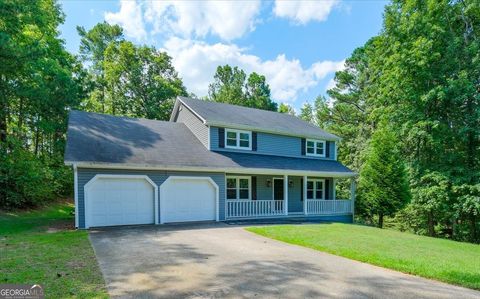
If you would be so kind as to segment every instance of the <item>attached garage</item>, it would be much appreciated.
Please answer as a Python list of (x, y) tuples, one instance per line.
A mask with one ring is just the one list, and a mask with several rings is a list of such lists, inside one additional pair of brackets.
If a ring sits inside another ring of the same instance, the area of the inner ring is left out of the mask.
[(86, 227), (93, 227), (123, 225), (153, 224), (158, 223), (156, 210), (158, 205), (156, 200), (158, 192), (156, 184), (146, 176), (110, 175), (97, 175), (85, 185), (85, 205)]
[(219, 220), (218, 205), (218, 185), (209, 177), (193, 177), (171, 176), (160, 186), (160, 223), (184, 222), (195, 221), (206, 221)]

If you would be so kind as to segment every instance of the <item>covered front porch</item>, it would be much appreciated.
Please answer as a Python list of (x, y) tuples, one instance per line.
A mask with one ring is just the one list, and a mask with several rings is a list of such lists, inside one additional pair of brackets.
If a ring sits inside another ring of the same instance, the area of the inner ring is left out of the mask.
[[(295, 175), (271, 175), (257, 174), (253, 175), (239, 174), (226, 174), (226, 219), (278, 218), (283, 217), (303, 217), (348, 215), (353, 217), (355, 196), (355, 182), (353, 177), (346, 177)], [(348, 198), (337, 198), (337, 185), (340, 180), (349, 180), (350, 190)]]

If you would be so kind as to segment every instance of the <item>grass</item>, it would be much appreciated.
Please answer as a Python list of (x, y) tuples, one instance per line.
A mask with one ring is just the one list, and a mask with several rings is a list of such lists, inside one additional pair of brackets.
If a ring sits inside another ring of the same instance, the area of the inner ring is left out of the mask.
[(317, 224), (315, 225), (285, 225), (254, 227), (247, 228), (247, 230), (263, 236), (333, 254), (391, 269), (466, 287), (480, 290), (480, 246), (478, 245), (422, 236), (391, 230), (356, 225), (342, 224)]
[(0, 213), (0, 284), (7, 283), (38, 284), (42, 286), (47, 298), (108, 298), (107, 291), (92, 248), (89, 241), (87, 232), (73, 230), (73, 205), (69, 203), (57, 203), (49, 207), (34, 211), (10, 213)]

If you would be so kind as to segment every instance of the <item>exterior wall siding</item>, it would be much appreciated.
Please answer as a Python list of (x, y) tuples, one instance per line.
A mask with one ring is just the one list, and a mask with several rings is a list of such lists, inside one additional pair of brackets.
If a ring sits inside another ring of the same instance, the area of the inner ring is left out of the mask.
[[(84, 187), (96, 174), (110, 174), (133, 175), (147, 175), (160, 189), (160, 185), (170, 176), (198, 176), (211, 177), (214, 182), (219, 186), (219, 220), (225, 220), (225, 177), (224, 173), (211, 173), (193, 172), (171, 171), (154, 171), (142, 170), (100, 169), (92, 169), (78, 168), (78, 210), (79, 228), (85, 228), (85, 206)], [(161, 200), (158, 197), (156, 200)], [(156, 212), (160, 215), (159, 211)], [(160, 197), (160, 192), (158, 196)]]
[(175, 121), (180, 123), (184, 123), (192, 132), (202, 143), (208, 149), (208, 140), (209, 130), (207, 126), (194, 114), (187, 108), (182, 104), (181, 108), (176, 116)]
[(260, 132), (257, 133), (257, 151), (248, 151), (235, 149), (223, 148), (219, 148), (219, 140), (218, 127), (210, 127), (210, 149), (214, 151), (221, 151), (240, 152), (245, 153), (273, 155), (290, 157), (316, 159), (324, 159), (335, 160), (335, 142), (331, 141), (329, 142), (330, 148), (329, 147), (330, 157), (328, 158), (318, 158), (310, 156), (304, 156), (301, 152), (301, 138), (297, 137), (279, 135)]

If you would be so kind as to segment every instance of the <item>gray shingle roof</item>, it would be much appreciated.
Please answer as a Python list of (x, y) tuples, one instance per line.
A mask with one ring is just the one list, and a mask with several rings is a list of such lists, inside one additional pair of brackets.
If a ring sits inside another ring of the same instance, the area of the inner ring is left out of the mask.
[(184, 97), (178, 97), (178, 99), (204, 119), (208, 125), (215, 126), (226, 126), (241, 129), (248, 129), (274, 133), (280, 134), (297, 136), (309, 138), (316, 138), (330, 140), (340, 140), (338, 136), (327, 132), (295, 116), (287, 114), (245, 107), (215, 102), (201, 100)]
[(73, 163), (110, 164), (149, 167), (191, 168), (234, 171), (249, 168), (263, 169), (296, 170), (327, 172), (336, 172), (348, 176), (353, 174), (350, 170), (337, 161), (331, 161), (315, 159), (293, 158), (243, 153), (213, 152), (204, 147), (201, 143), (183, 123), (178, 123), (122, 117), (101, 114), (76, 111), (70, 111), (65, 154), (65, 162), (69, 164)]

